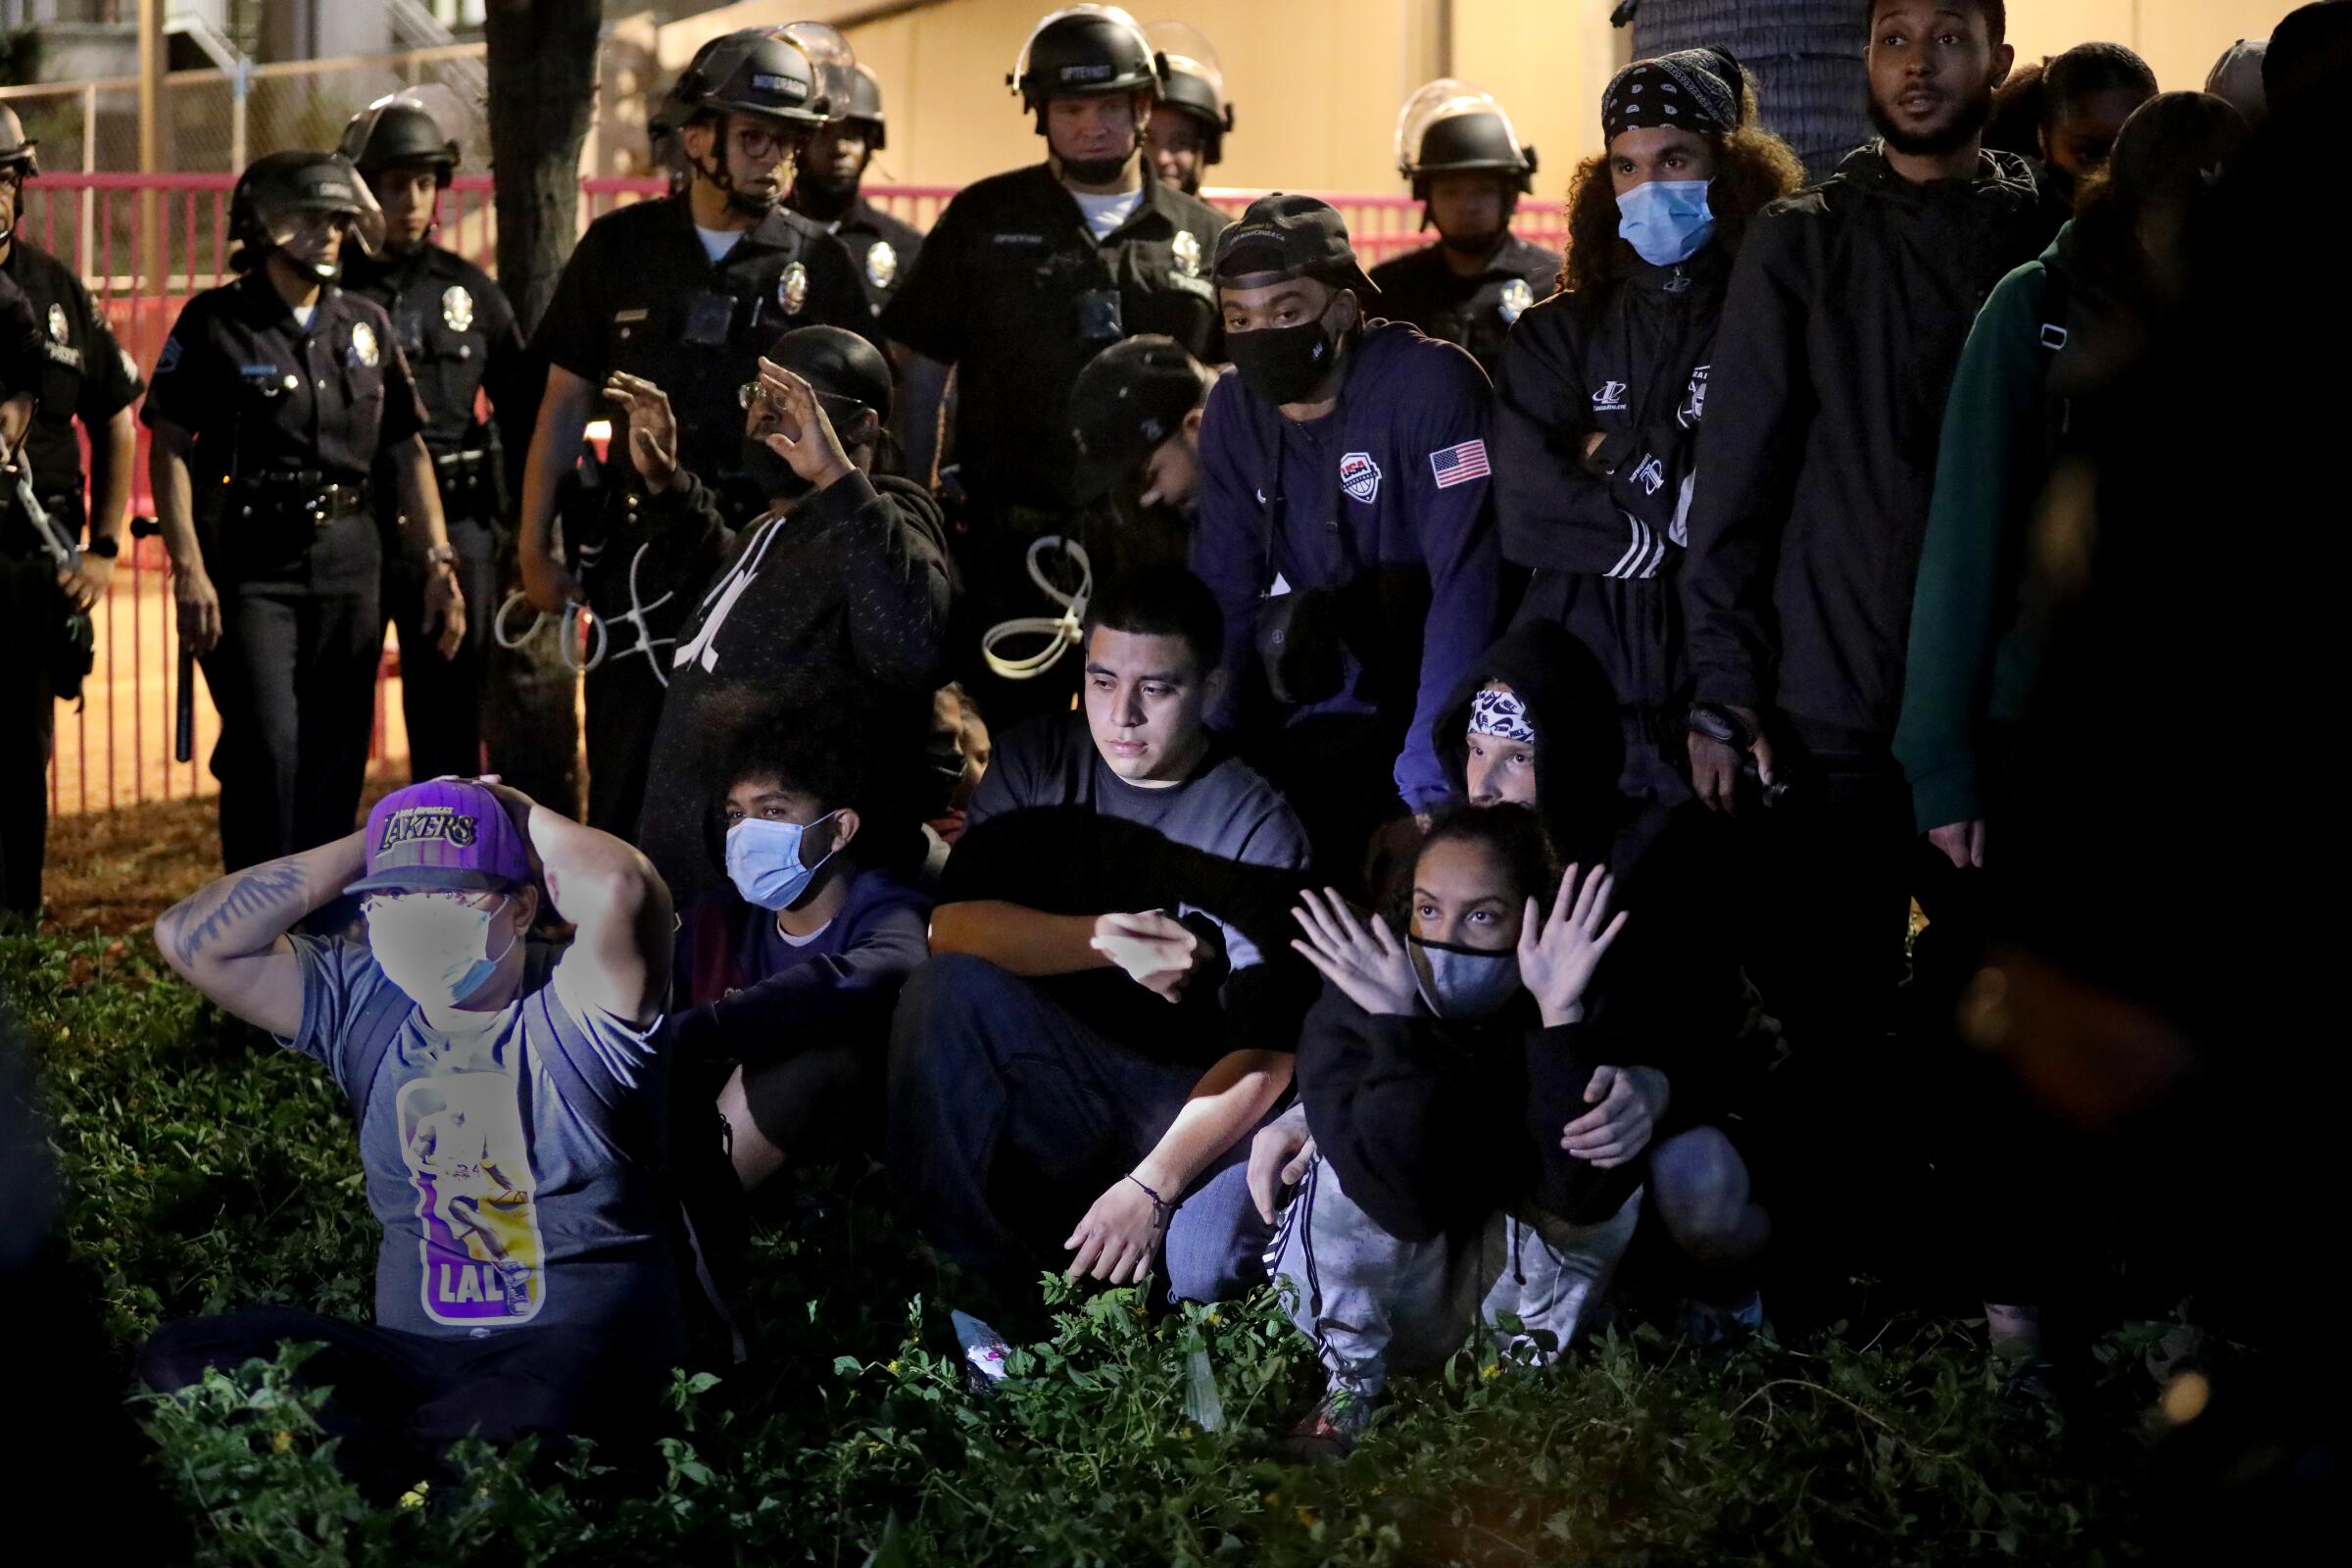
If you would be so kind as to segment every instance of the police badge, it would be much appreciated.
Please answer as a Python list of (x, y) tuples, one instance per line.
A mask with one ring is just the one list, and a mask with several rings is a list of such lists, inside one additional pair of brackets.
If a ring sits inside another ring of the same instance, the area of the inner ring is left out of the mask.
[(1534, 303), (1532, 288), (1523, 278), (1511, 278), (1500, 292), (1498, 311), (1506, 326), (1513, 324), (1524, 311)]
[(868, 283), (876, 289), (886, 289), (892, 286), (897, 275), (899, 264), (895, 249), (887, 240), (877, 241), (866, 253), (865, 271)]
[(68, 316), (62, 304), (50, 303), (47, 313), (47, 330), (52, 340), (59, 345), (67, 344), (70, 336), (70, 324)]
[(1201, 251), (1199, 239), (1192, 232), (1180, 230), (1174, 237), (1172, 244), (1173, 257), (1180, 271), (1186, 277), (1199, 277), (1200, 273)]
[(351, 329), (350, 350), (352, 361), (361, 367), (375, 368), (381, 364), (380, 349), (376, 335), (371, 325), (365, 321), (354, 322)]
[(442, 294), (441, 309), (445, 324), (450, 330), (463, 333), (469, 330), (475, 319), (474, 300), (469, 291), (462, 284), (453, 284)]
[(788, 265), (780, 274), (776, 291), (778, 300), (787, 316), (798, 316), (805, 306), (808, 290), (808, 273), (804, 264), (796, 260)]

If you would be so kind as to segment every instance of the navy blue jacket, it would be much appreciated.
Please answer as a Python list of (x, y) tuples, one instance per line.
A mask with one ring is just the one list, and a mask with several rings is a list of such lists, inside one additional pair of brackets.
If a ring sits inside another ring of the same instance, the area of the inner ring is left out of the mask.
[[(1292, 591), (1339, 590), (1349, 648), (1347, 684), (1338, 698), (1293, 710), (1291, 720), (1315, 712), (1377, 713), (1409, 722), (1394, 773), (1398, 794), (1416, 811), (1444, 800), (1449, 791), (1432, 742), (1431, 723), (1455, 683), (1491, 641), (1499, 615), (1499, 567), (1487, 457), (1494, 394), (1486, 376), (1468, 353), (1399, 322), (1374, 322), (1351, 345), (1337, 408), (1310, 427), (1294, 424), (1232, 372), (1222, 377), (1208, 399), (1201, 434), (1202, 484), (1194, 567), (1214, 592), (1226, 618), (1226, 693), (1212, 722), (1229, 730), (1237, 720), (1240, 681), (1254, 651), (1256, 604), (1279, 577)], [(1328, 454), (1328, 483), (1312, 496), (1284, 495), (1285, 445), (1305, 442)]]

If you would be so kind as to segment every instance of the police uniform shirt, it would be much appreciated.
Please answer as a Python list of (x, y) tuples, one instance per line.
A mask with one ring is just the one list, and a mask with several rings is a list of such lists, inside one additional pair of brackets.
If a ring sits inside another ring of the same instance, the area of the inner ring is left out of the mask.
[(0, 272), (21, 287), (38, 335), (40, 363), (32, 387), (40, 403), (23, 443), (40, 498), (53, 514), (77, 524), (83, 514), (84, 475), (81, 447), (73, 423), (78, 416), (94, 441), (102, 439), (105, 423), (138, 397), (144, 387), (135, 365), (121, 346), (88, 291), (70, 268), (18, 236)]
[[(778, 206), (712, 264), (696, 231), (687, 196), (639, 201), (592, 222), (566, 265), (533, 344), (548, 361), (599, 388), (614, 370), (643, 376), (666, 392), (679, 425), (682, 466), (708, 482), (722, 481), (739, 469), (744, 417), (739, 389), (756, 378), (758, 357), (786, 330), (823, 323), (873, 335), (873, 316), (847, 249), (821, 227)], [(626, 440), (625, 421), (614, 416), (615, 451)]]
[(1524, 309), (1553, 292), (1560, 264), (1558, 255), (1511, 234), (1480, 275), (1460, 277), (1447, 266), (1443, 246), (1435, 243), (1385, 262), (1368, 274), (1381, 293), (1367, 305), (1372, 316), (1412, 323), (1427, 335), (1453, 342), (1469, 350), (1491, 376), (1495, 372), (1505, 336)]
[(258, 270), (235, 281), (198, 294), (184, 307), (158, 359), (142, 412), (143, 422), (176, 424), (196, 436), (196, 478), (200, 484), (270, 470), (317, 471), (321, 485), (365, 483), (378, 452), (398, 445), (424, 429), (425, 414), (383, 309), (330, 284), (321, 288), (311, 324), (304, 328), (265, 273)]
[(436, 455), (477, 445), (476, 392), (486, 392), (509, 455), (527, 448), (537, 394), (526, 343), (505, 294), (484, 270), (443, 247), (427, 243), (375, 258), (357, 258), (346, 265), (343, 282), (348, 292), (376, 302), (392, 319), (393, 335), (415, 378), (426, 412), (425, 441)]
[(878, 318), (911, 269), (923, 238), (920, 230), (874, 206), (860, 194), (837, 220), (810, 218), (840, 240), (852, 258), (874, 315)]
[(1212, 207), (1147, 176), (1135, 212), (1108, 236), (1097, 242), (1076, 200), (1044, 164), (982, 179), (956, 195), (927, 235), (917, 264), (880, 319), (883, 332), (916, 352), (958, 368), (956, 447), (964, 488), (981, 503), (1068, 511), (1076, 456), (1067, 416), (1068, 396), (1081, 368), (1102, 346), (1123, 336), (1165, 332), (1203, 362), (1223, 360), (1216, 293), (1206, 272), (1226, 218)]

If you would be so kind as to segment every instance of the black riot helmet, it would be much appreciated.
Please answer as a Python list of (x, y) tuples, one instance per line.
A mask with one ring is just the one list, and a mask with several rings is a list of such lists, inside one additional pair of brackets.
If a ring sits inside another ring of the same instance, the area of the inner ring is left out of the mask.
[(1489, 171), (1509, 177), (1521, 193), (1530, 192), (1537, 164), (1535, 148), (1521, 144), (1505, 112), (1490, 93), (1455, 78), (1438, 78), (1418, 89), (1400, 110), (1396, 132), (1396, 153), (1399, 173), (1411, 181), (1414, 197), (1427, 201), (1429, 176), (1441, 172)]
[(745, 28), (713, 38), (699, 49), (672, 90), (664, 120), (669, 129), (678, 129), (704, 115), (742, 114), (814, 127), (827, 118), (814, 65), (797, 43), (766, 28)]
[(430, 164), (434, 169), (439, 185), (447, 187), (461, 160), (459, 141), (447, 132), (424, 102), (410, 94), (394, 94), (376, 101), (353, 117), (346, 126), (337, 151), (365, 175), (401, 164)]
[(1034, 27), (1006, 80), (1036, 117), (1039, 134), (1045, 134), (1047, 105), (1053, 98), (1158, 91), (1161, 77), (1153, 50), (1134, 18), (1121, 8), (1083, 3), (1048, 15)]
[(869, 127), (866, 142), (869, 152), (881, 152), (886, 146), (886, 122), (879, 80), (869, 69), (861, 64), (855, 66), (847, 111), (836, 117), (861, 123)]
[[(350, 220), (352, 238), (369, 255), (381, 250), (385, 234), (384, 218), (365, 180), (342, 154), (293, 150), (270, 154), (255, 162), (239, 177), (231, 193), (229, 216), (230, 236), (255, 257), (284, 246), (304, 222), (318, 217), (341, 217)], [(334, 275), (332, 268), (315, 270), (322, 279)]]
[(20, 118), (11, 106), (0, 102), (0, 169), (19, 169), (24, 178), (38, 176), (37, 141), (26, 136)]
[(1226, 94), (1220, 59), (1206, 36), (1185, 23), (1162, 21), (1148, 25), (1147, 38), (1157, 53), (1161, 74), (1159, 100), (1201, 121), (1205, 133), (1201, 162), (1211, 166), (1221, 161), (1223, 136), (1235, 127), (1235, 112)]

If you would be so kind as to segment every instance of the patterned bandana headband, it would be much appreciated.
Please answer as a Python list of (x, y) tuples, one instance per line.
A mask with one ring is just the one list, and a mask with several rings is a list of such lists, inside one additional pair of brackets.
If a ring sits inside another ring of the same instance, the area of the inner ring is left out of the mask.
[(1495, 684), (1484, 687), (1474, 698), (1467, 733), (1493, 737), (1515, 743), (1532, 744), (1537, 740), (1536, 731), (1527, 718), (1525, 704), (1506, 686)]
[(1604, 92), (1602, 114), (1604, 136), (1612, 140), (1625, 129), (1674, 126), (1724, 135), (1739, 127), (1740, 96), (1737, 62), (1723, 51), (1692, 49), (1671, 53), (1627, 66), (1612, 78)]

